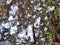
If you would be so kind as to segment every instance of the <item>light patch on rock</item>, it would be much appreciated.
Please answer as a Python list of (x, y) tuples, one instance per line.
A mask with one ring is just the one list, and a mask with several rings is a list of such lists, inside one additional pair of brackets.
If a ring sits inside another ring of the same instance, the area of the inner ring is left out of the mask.
[(45, 39), (44, 37), (40, 39), (42, 40), (40, 41), (43, 41), (44, 43)]
[(12, 35), (17, 33), (17, 26), (13, 26), (15, 27), (11, 27), (10, 30), (10, 34)]
[(18, 45), (22, 43), (22, 40), (20, 39), (16, 39), (16, 45)]
[(38, 43), (40, 42), (36, 42), (36, 45), (40, 44)]
[(26, 38), (26, 30), (24, 28), (18, 35), (19, 41), (17, 38), (17, 43), (18, 45), (20, 43), (21, 45), (22, 41), (23, 43)]
[(55, 8), (55, 6), (48, 6), (47, 9), (48, 9), (47, 12), (53, 11)]
[(25, 38), (26, 34), (26, 32), (23, 28), (23, 31), (18, 34), (18, 37), (22, 39), (23, 38)]
[(36, 30), (35, 33), (35, 37), (38, 37), (39, 35), (39, 31)]
[(16, 27), (17, 26), (20, 24), (18, 20), (16, 23)]
[(35, 22), (34, 25), (34, 27), (39, 28), (41, 18), (39, 17), (38, 17)]
[(32, 0), (31, 3), (32, 4), (35, 2)]
[(27, 16), (28, 19), (31, 15), (32, 17), (32, 15), (28, 13)]
[(7, 40), (6, 39), (3, 43), (3, 45), (9, 45), (10, 42)]
[(7, 0), (6, 3), (6, 4), (10, 4), (12, 0)]
[(11, 5), (11, 10), (9, 12), (10, 15), (15, 15), (18, 9), (19, 9), (17, 5), (16, 4), (12, 4), (14, 5)]
[(43, 37), (42, 33), (41, 35), (40, 33), (40, 37)]
[(7, 32), (5, 33), (3, 34), (6, 35), (9, 33)]
[(9, 15), (15, 15), (17, 13), (15, 11), (11, 10), (9, 11)]
[(10, 28), (10, 26), (8, 22), (6, 23), (2, 22), (4, 23), (1, 23), (4, 28)]
[(11, 10), (15, 11), (15, 12), (19, 9), (17, 5), (16, 4), (12, 4), (14, 5), (11, 5)]
[(49, 17), (45, 16), (45, 20), (49, 19), (47, 18)]
[(18, 17), (17, 14), (14, 18), (14, 20), (18, 20)]
[(46, 27), (45, 26), (44, 31), (47, 31), (48, 28)]
[(33, 19), (35, 19), (36, 15), (35, 16), (34, 14)]
[(14, 20), (13, 16), (9, 16), (8, 21), (10, 21)]
[(60, 5), (60, 3), (57, 4)]
[(34, 42), (33, 32), (32, 25), (28, 25), (27, 30), (27, 36), (30, 37), (30, 42)]
[(43, 7), (34, 6), (35, 11), (36, 10), (39, 10), (39, 12), (42, 8)]
[(45, 0), (40, 0), (43, 2), (45, 2)]

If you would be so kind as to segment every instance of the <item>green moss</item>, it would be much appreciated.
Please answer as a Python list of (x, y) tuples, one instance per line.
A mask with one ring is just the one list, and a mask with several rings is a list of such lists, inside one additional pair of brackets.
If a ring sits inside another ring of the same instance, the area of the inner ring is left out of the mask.
[(50, 39), (52, 38), (52, 33), (50, 32), (48, 32), (48, 34), (47, 38)]
[(54, 14), (60, 16), (60, 8), (56, 9), (55, 10)]
[(60, 17), (60, 9), (58, 7), (58, 12), (57, 12)]

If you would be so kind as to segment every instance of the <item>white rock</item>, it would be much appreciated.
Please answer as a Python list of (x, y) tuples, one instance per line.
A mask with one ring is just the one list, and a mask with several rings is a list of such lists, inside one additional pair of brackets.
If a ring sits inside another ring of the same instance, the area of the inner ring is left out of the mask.
[(14, 5), (11, 5), (11, 10), (17, 11), (18, 10), (18, 6), (16, 4), (12, 4)]
[(16, 45), (18, 45), (22, 43), (22, 40), (20, 39), (16, 39)]
[(43, 8), (39, 6), (42, 4), (39, 3), (33, 7), (35, 8), (34, 9), (39, 11)]
[(17, 14), (14, 18), (14, 20), (18, 20), (18, 17)]
[(36, 15), (35, 16), (34, 14), (33, 19), (35, 19)]
[(7, 40), (6, 39), (3, 43), (3, 45), (9, 45), (9, 41)]
[(12, 35), (17, 33), (17, 28), (18, 30), (17, 26), (13, 26), (15, 27), (11, 27), (10, 30), (10, 34)]
[(9, 11), (9, 15), (13, 15), (13, 16), (17, 13), (15, 11), (11, 10)]
[(34, 42), (33, 32), (32, 27), (32, 25), (29, 25), (27, 28), (27, 36), (30, 37), (30, 42)]
[(31, 3), (32, 5), (34, 1), (31, 1)]
[(14, 26), (13, 25), (11, 21), (9, 23), (10, 27)]
[(35, 22), (34, 25), (34, 27), (39, 28), (41, 18), (39, 17), (38, 17)]
[(39, 12), (42, 13), (42, 11)]
[(42, 26), (45, 24), (43, 23), (39, 24)]
[(12, 0), (7, 0), (7, 2), (5, 3), (10, 4)]
[(44, 31), (47, 31), (48, 28), (46, 27), (45, 26)]
[(43, 7), (38, 7), (40, 8), (36, 9), (40, 11), (42, 8)]
[(10, 21), (14, 20), (13, 16), (9, 16), (8, 20)]
[(28, 12), (27, 17), (28, 18), (31, 16)]
[(25, 39), (28, 40), (29, 39), (28, 36), (28, 34)]
[(57, 4), (60, 5), (60, 3)]
[(25, 39), (26, 35), (26, 30), (24, 29), (23, 28), (22, 33), (21, 31), (18, 35), (18, 37), (23, 38), (24, 37)]
[(49, 32), (46, 33), (49, 34)]
[(16, 26), (20, 25), (19, 24), (19, 21), (17, 21)]
[(35, 35), (35, 37), (38, 37), (39, 35), (39, 31), (36, 30)]
[(35, 11), (36, 10), (39, 10), (39, 12), (42, 8), (43, 7), (34, 6)]
[(40, 0), (43, 2), (45, 2), (45, 0)]
[(10, 28), (10, 26), (8, 22), (6, 23), (2, 23), (2, 26), (5, 28)]
[(4, 37), (4, 40), (8, 39), (6, 38), (8, 37)]
[(11, 4), (11, 9), (14, 13), (15, 12), (19, 9), (17, 5), (13, 4), (12, 6)]
[(5, 28), (10, 28), (10, 27), (9, 23), (6, 23), (5, 26)]
[(43, 5), (44, 7), (48, 7), (44, 4)]
[(36, 45), (40, 44), (38, 43), (40, 42), (36, 42)]
[(41, 41), (45, 41), (45, 38), (41, 38)]
[(49, 6), (47, 7), (48, 11), (48, 12), (53, 11), (55, 8), (55, 6)]
[(38, 3), (37, 5), (38, 7), (41, 6), (41, 3)]
[[(26, 30), (24, 28), (21, 33), (20, 31), (19, 35), (18, 33), (18, 37), (20, 40), (20, 44), (21, 44), (22, 40), (23, 42), (26, 37)], [(18, 43), (19, 41), (19, 40), (17, 41)]]
[(23, 4), (22, 8), (25, 8), (25, 5)]
[(15, 15), (18, 9), (19, 9), (17, 5), (16, 4), (12, 4), (14, 5), (11, 5), (11, 10), (9, 12), (10, 15)]
[(5, 33), (3, 34), (6, 35), (9, 33), (7, 32)]
[(26, 36), (22, 33), (23, 34), (19, 33), (18, 36), (18, 37), (22, 38)]
[(37, 6), (34, 6), (34, 9), (37, 10)]
[(47, 18), (49, 17), (45, 16), (45, 20), (49, 19)]

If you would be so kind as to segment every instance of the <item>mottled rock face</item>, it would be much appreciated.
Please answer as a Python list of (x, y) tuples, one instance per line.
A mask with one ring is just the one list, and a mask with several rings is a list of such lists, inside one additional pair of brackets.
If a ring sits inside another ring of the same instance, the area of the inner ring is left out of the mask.
[[(54, 42), (59, 42), (60, 40), (60, 6), (59, 8), (60, 4), (60, 1), (58, 0), (0, 0), (0, 40), (1, 44), (4, 45), (6, 42), (6, 45), (10, 45), (8, 44), (13, 45), (48, 45), (48, 44), (52, 45), (50, 41), (52, 38), (53, 41), (52, 42), (56, 41)], [(2, 44), (2, 40), (4, 43)]]

